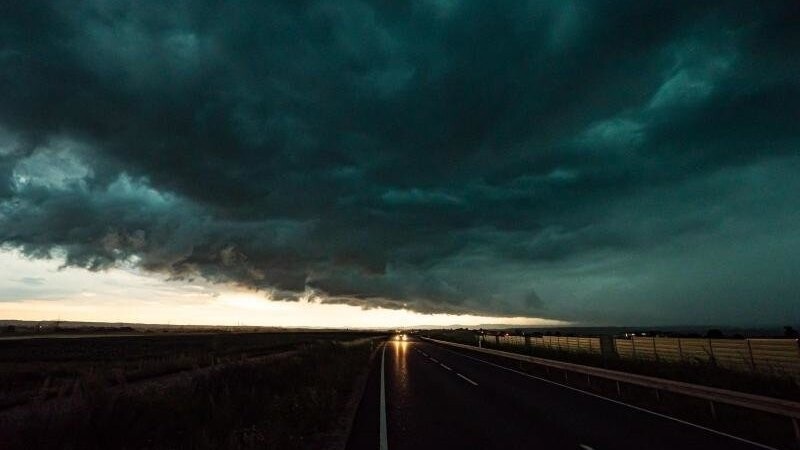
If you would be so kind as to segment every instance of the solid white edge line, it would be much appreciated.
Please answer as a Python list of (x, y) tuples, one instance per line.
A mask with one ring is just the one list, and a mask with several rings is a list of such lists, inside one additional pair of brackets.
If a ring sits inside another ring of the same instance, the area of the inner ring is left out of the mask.
[(446, 365), (442, 363), (440, 363), (440, 366), (444, 368), (449, 371), (452, 371), (452, 369)]
[(461, 374), (462, 373), (456, 373), (456, 375), (470, 383), (474, 385), (474, 386), (478, 386), (478, 383)]
[(432, 357), (430, 357), (430, 360), (435, 363), (439, 363), (440, 362), (436, 359)]
[(779, 449), (720, 431), (686, 421), (670, 416), (606, 397), (570, 386), (555, 382), (551, 380), (539, 377), (523, 372), (477, 358), (445, 348), (440, 346), (441, 349), (461, 356), (470, 359), (524, 376), (558, 386), (627, 407), (643, 412), (693, 427), (755, 446), (761, 448), (769, 450), (781, 450)]
[(385, 379), (385, 358), (386, 344), (384, 343), (381, 360), (381, 376), (380, 411), (380, 430), (379, 434), (380, 444), (380, 450), (388, 450), (387, 422), (386, 411)]

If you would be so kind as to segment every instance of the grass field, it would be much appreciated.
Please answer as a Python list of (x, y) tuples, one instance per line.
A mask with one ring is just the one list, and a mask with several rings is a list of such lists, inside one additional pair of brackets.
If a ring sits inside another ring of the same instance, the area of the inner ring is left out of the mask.
[(94, 338), (40, 339), (13, 341), (0, 341), (0, 410), (36, 399), (62, 397), (71, 393), (77, 380), (90, 377), (105, 385), (117, 385), (228, 362), (251, 358), (280, 351), (302, 343), (309, 343), (317, 341), (357, 339), (369, 335), (364, 333), (260, 333), (127, 336)]
[(0, 413), (0, 440), (4, 449), (208, 448), (323, 448), (322, 443), (334, 442), (331, 436), (341, 431), (337, 421), (359, 373), (366, 368), (371, 349), (367, 333), (272, 333), (47, 340), (0, 343), (0, 359), (4, 399), (16, 399), (14, 408), (7, 403), (6, 410)]

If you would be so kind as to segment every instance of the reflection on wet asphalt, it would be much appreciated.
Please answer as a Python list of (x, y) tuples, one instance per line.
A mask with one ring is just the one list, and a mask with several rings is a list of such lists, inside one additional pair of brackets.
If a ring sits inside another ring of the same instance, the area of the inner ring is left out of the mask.
[[(387, 340), (384, 362), (388, 448), (392, 450), (440, 448), (491, 449), (665, 449), (753, 449), (758, 447), (581, 393), (497, 367), (471, 355), (416, 339), (405, 341)], [(379, 449), (379, 425), (380, 371), (373, 368), (354, 425), (347, 449)], [(375, 364), (380, 367), (380, 356)]]

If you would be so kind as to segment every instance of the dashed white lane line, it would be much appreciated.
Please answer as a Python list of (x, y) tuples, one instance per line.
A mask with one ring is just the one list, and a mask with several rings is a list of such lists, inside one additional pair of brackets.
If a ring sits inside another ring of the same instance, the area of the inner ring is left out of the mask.
[(433, 362), (438, 363), (440, 362), (436, 359), (432, 357), (430, 357), (430, 360)]
[(452, 371), (452, 369), (446, 365), (442, 363), (440, 363), (441, 367), (442, 367), (449, 371)]
[(579, 444), (580, 448), (583, 450), (594, 450), (593, 448), (585, 444)]
[(478, 383), (459, 373), (456, 373), (456, 375), (470, 383), (475, 386), (478, 386)]
[(425, 356), (427, 356), (425, 357), (429, 356), (426, 352), (422, 351), (421, 353)]
[(768, 450), (779, 450), (774, 447), (759, 443), (700, 425), (689, 422), (670, 416), (616, 400), (570, 386), (558, 383), (551, 380), (539, 377), (507, 367), (477, 358), (458, 352), (444, 348), (442, 350), (452, 353), (456, 355), (514, 373), (529, 378), (534, 379), (593, 397), (623, 406), (648, 414), (659, 417), (722, 436)]

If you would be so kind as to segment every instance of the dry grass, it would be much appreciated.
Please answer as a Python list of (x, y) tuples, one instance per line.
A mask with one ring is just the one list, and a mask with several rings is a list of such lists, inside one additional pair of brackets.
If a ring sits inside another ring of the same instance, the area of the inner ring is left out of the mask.
[(335, 432), (339, 412), (349, 397), (353, 380), (366, 365), (370, 352), (370, 343), (346, 346), (334, 341), (316, 340), (278, 358), (260, 358), (225, 364), (171, 378), (170, 383), (148, 383), (137, 388), (122, 385), (110, 390), (99, 372), (86, 372), (76, 379), (61, 401), (38, 402), (0, 421), (0, 440), (7, 449), (183, 449), (322, 448), (326, 438)]
[(103, 338), (43, 339), (0, 342), (0, 410), (34, 401), (71, 395), (77, 380), (90, 377), (107, 386), (119, 385), (162, 376), (260, 356), (281, 351), (299, 344), (335, 339), (348, 340), (364, 337), (364, 333), (310, 333), (270, 333), (134, 336), (107, 337)]

